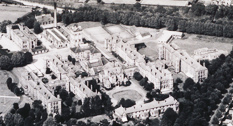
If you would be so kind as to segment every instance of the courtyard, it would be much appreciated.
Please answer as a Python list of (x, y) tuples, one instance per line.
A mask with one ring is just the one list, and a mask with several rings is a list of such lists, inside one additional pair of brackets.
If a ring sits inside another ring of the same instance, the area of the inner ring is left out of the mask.
[(131, 79), (131, 85), (129, 86), (117, 86), (114, 88), (110, 90), (106, 91), (106, 92), (110, 97), (112, 101), (113, 105), (113, 106), (117, 105), (117, 104), (121, 99), (121, 98), (134, 100), (136, 103), (137, 104), (143, 104), (144, 102), (145, 97), (146, 99), (146, 95), (147, 91), (142, 88), (135, 79)]

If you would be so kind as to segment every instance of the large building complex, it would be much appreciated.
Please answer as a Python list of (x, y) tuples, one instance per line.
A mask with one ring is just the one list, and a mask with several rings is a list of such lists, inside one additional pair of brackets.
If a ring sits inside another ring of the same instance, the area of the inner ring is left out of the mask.
[(14, 41), (21, 49), (31, 51), (31, 49), (34, 49), (37, 45), (38, 38), (37, 40), (37, 38), (31, 30), (27, 27), (21, 24), (11, 24), (13, 25), (9, 25), (5, 28), (7, 29), (7, 34), (9, 38), (10, 39)]

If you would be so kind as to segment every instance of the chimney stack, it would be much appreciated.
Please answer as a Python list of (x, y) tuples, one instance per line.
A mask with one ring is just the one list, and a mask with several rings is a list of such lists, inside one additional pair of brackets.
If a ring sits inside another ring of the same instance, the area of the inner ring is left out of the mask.
[(55, 1), (54, 4), (54, 27), (57, 27), (57, 5)]

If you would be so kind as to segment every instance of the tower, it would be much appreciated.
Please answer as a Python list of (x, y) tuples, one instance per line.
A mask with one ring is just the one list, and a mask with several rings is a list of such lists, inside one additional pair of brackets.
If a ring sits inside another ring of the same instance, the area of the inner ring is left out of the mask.
[(55, 1), (54, 4), (54, 27), (57, 27), (57, 5)]

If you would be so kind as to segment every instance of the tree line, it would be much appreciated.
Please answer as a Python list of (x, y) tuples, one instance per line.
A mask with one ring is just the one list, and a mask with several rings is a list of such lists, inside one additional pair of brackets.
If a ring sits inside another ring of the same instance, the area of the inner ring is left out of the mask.
[[(62, 17), (62, 21), (66, 24), (75, 23), (83, 21), (97, 21), (102, 23), (103, 24), (109, 23), (116, 24), (133, 25), (142, 27), (146, 27), (159, 29), (165, 27), (169, 30), (174, 31), (178, 31), (197, 34), (216, 36), (222, 37), (233, 37), (233, 27), (231, 22), (229, 20), (228, 22), (224, 21), (215, 21), (212, 19), (192, 19), (175, 15), (169, 15), (165, 13), (163, 13), (165, 9), (161, 7), (153, 13), (149, 11), (140, 10), (134, 11), (126, 11), (121, 9), (112, 11), (102, 9), (97, 7), (96, 7), (87, 6), (77, 9), (77, 11), (73, 13), (67, 10), (63, 12), (60, 16)], [(194, 12), (196, 11), (198, 7), (194, 6), (190, 9)], [(204, 13), (208, 13), (206, 12), (204, 10)]]
[(24, 89), (21, 87), (20, 89), (17, 85), (17, 83), (13, 83), (12, 80), (13, 79), (9, 77), (6, 82), (8, 89), (12, 91), (15, 95), (20, 96), (24, 94)]
[[(30, 104), (26, 103), (25, 103), (24, 107), (20, 108), (19, 107), (18, 103), (13, 103), (13, 106), (10, 112), (9, 112), (5, 115), (4, 120), (5, 123), (2, 123), (3, 126), (5, 125), (8, 126), (42, 126), (44, 123), (44, 126), (52, 126), (50, 125), (45, 125), (48, 120), (47, 119), (48, 115), (46, 109), (43, 109), (42, 102), (39, 100), (35, 100), (34, 102), (33, 100), (32, 107)], [(56, 125), (51, 125), (54, 126), (58, 126)]]
[(0, 66), (1, 70), (11, 70), (15, 67), (19, 67), (24, 66), (32, 62), (33, 60), (32, 54), (29, 52), (23, 53), (25, 52), (14, 52), (13, 54), (9, 54), (3, 55), (0, 56)]

